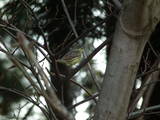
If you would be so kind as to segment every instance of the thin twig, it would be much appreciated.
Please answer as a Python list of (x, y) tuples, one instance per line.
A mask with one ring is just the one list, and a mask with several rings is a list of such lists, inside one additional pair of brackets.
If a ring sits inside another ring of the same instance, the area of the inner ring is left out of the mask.
[(71, 19), (71, 18), (66, 5), (64, 1), (65, 0), (61, 0), (63, 7), (65, 13), (69, 22), (69, 24), (70, 24), (74, 34), (75, 34), (76, 38), (78, 38), (78, 34)]
[[(144, 83), (139, 90), (138, 94), (137, 95), (134, 99), (130, 106), (129, 111), (129, 112), (134, 110), (136, 106), (136, 104), (138, 101), (143, 95), (147, 89), (149, 85), (153, 84), (154, 83), (158, 81), (154, 81), (153, 83), (152, 79), (153, 81), (153, 75), (156, 70), (157, 72), (157, 69), (153, 69), (149, 71), (145, 73), (146, 74), (141, 74), (141, 78), (142, 76), (143, 75), (143, 76), (146, 75), (144, 82), (145, 81)], [(156, 61), (153, 66), (157, 65), (158, 66)], [(137, 78), (139, 78), (138, 76)]]
[[(68, 20), (70, 24), (74, 34), (75, 34), (76, 38), (79, 38), (79, 36), (72, 21), (69, 13), (65, 3), (64, 0), (61, 0), (63, 7), (64, 10), (66, 14)], [(88, 60), (87, 66), (91, 75), (92, 79), (94, 82), (92, 82), (96, 84), (95, 85), (98, 91), (100, 91), (100, 88), (98, 84), (96, 79), (96, 75), (93, 73), (92, 68), (89, 61)], [(84, 58), (86, 58), (87, 57), (86, 52), (84, 47), (83, 46), (84, 51), (83, 52)]]
[(155, 51), (150, 42), (149, 40), (148, 43), (148, 44), (154, 54), (157, 58), (159, 57), (158, 53)]
[(43, 89), (42, 92), (43, 95), (47, 101), (51, 106), (56, 113), (57, 111), (57, 115), (58, 113), (62, 119), (70, 120), (74, 120), (74, 118), (68, 111), (65, 107), (60, 101), (57, 96), (55, 92), (56, 89), (53, 89), (53, 88), (49, 86), (49, 80), (47, 76), (40, 65), (39, 65), (38, 61), (37, 61), (35, 56), (29, 47), (29, 42), (23, 34), (23, 33), (18, 32), (17, 37), (19, 41), (21, 47), (27, 56), (31, 61), (33, 65), (37, 70), (39, 74), (39, 75), (43, 81), (45, 86), (48, 93), (48, 95)]
[(34, 107), (34, 103), (28, 110), (27, 112), (22, 119), (22, 120), (26, 120), (29, 115), (31, 114)]
[(69, 107), (68, 108), (68, 109), (72, 109), (84, 103), (94, 99), (95, 98), (99, 96), (98, 92), (97, 94), (95, 94), (91, 96), (86, 99), (79, 102)]
[(65, 80), (69, 80), (70, 79), (83, 67), (89, 62), (87, 61), (90, 61), (98, 52), (110, 42), (109, 40), (105, 40), (102, 44), (97, 47), (86, 59), (82, 60), (82, 62), (72, 71), (71, 72), (67, 77)]
[(45, 36), (44, 32), (40, 24), (40, 21), (35, 13), (31, 8), (29, 4), (25, 1), (24, 0), (20, 0), (21, 2), (24, 6), (25, 8), (26, 6), (26, 9), (30, 11), (31, 15), (33, 16), (36, 21), (38, 25), (38, 27), (44, 40), (45, 45), (47, 48), (48, 44), (47, 46), (47, 40)]
[(89, 96), (93, 97), (93, 99), (95, 102), (96, 104), (97, 102), (96, 98), (95, 100), (92, 94), (84, 87), (78, 83), (73, 80), (70, 79), (70, 81), (74, 84), (75, 84), (84, 90)]
[(9, 30), (12, 30), (16, 32), (21, 32), (27, 37), (29, 41), (33, 42), (33, 43), (38, 45), (40, 47), (44, 49), (44, 46), (39, 43), (30, 36), (24, 32), (17, 28), (13, 25), (11, 24), (7, 24), (6, 22), (6, 25), (0, 24), (0, 27), (5, 28)]
[[(83, 90), (91, 97), (93, 97), (91, 93), (83, 86), (71, 79), (69, 80), (74, 84), (78, 86)], [(50, 75), (55, 77), (56, 75), (54, 73), (50, 72), (47, 70)], [(65, 79), (65, 76), (62, 74), (58, 75), (62, 78), (59, 79)], [(94, 99), (95, 103), (97, 102), (96, 99)]]
[(99, 26), (103, 24), (109, 20), (110, 16), (109, 15), (108, 19), (105, 19), (100, 22), (96, 25), (90, 28), (89, 28), (86, 30), (81, 34), (80, 34), (78, 38), (76, 38), (67, 44), (63, 49), (58, 52), (57, 52), (56, 56), (61, 55), (61, 53), (62, 53), (66, 50), (70, 48), (74, 43), (83, 38), (89, 33), (93, 30), (97, 28)]
[(49, 117), (49, 116), (47, 112), (43, 107), (39, 106), (39, 103), (35, 102), (31, 97), (26, 94), (22, 92), (17, 90), (4, 87), (0, 86), (0, 90), (2, 90), (10, 92), (18, 95), (21, 96), (27, 100), (35, 105), (39, 108), (41, 109), (41, 110), (48, 119)]
[(15, 66), (19, 68), (24, 75), (29, 81), (33, 87), (37, 92), (37, 93), (41, 93), (39, 92), (41, 91), (38, 86), (36, 86), (33, 80), (23, 66), (17, 59), (17, 58), (12, 55), (10, 55), (12, 54), (8, 52), (1, 48), (0, 51), (4, 53), (5, 53)]
[(137, 79), (146, 75), (148, 75), (152, 73), (160, 70), (160, 68), (155, 68), (153, 69), (152, 69), (146, 72), (140, 74), (136, 76)]
[(128, 118), (129, 119), (134, 119), (138, 117), (144, 113), (147, 112), (155, 110), (159, 110), (160, 109), (160, 105), (154, 105), (156, 106), (152, 106), (138, 110), (134, 112), (129, 113)]

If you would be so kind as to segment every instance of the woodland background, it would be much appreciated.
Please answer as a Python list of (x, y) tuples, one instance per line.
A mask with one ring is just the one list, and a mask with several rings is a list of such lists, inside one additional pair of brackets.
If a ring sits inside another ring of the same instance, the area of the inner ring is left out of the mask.
[[(88, 118), (83, 118), (83, 116), (77, 120), (93, 119), (95, 109), (101, 89), (103, 79), (106, 73), (102, 72), (98, 67), (101, 66), (92, 58), (98, 54), (106, 57), (98, 58), (100, 59), (104, 59), (106, 67), (110, 56), (110, 51), (116, 26), (122, 8), (123, 0), (41, 0), (1, 0), (0, 2), (4, 4), (0, 9), (0, 112), (2, 119), (28, 120), (34, 118), (35, 114), (37, 114), (37, 120), (71, 120), (77, 113), (76, 107), (87, 102), (89, 103), (86, 111), (88, 114)], [(157, 24), (155, 28), (152, 32), (144, 48), (137, 72), (135, 74), (134, 86), (131, 93), (127, 110), (128, 114), (135, 113), (134, 117), (128, 117), (128, 119), (143, 120), (160, 120), (159, 109), (160, 100), (159, 67), (160, 43), (160, 24)], [(83, 48), (83, 57), (78, 64), (71, 66), (56, 62), (57, 59), (61, 59), (68, 52), (78, 48)], [(80, 101), (76, 101), (79, 96), (83, 96), (84, 100)], [(140, 106), (136, 106), (140, 99), (141, 102)], [(35, 107), (39, 109), (40, 112), (35, 112)], [(51, 89), (55, 90), (54, 94)], [(130, 46), (131, 42), (127, 45)], [(123, 104), (128, 104), (124, 102)], [(142, 111), (137, 110), (142, 109)]]

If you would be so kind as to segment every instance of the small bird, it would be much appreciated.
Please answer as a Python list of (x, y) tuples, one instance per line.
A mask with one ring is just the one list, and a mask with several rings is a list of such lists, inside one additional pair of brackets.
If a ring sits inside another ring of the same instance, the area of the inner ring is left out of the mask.
[(82, 55), (83, 49), (81, 48), (77, 49), (74, 49), (65, 54), (62, 58), (57, 60), (57, 62), (67, 64), (69, 66), (75, 65), (75, 64), (79, 63), (82, 57)]

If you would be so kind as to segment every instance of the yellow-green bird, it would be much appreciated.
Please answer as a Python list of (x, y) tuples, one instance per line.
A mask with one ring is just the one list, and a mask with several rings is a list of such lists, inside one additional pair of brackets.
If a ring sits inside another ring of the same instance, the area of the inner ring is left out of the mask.
[(83, 49), (81, 48), (77, 49), (74, 49), (65, 54), (62, 58), (57, 60), (57, 62), (64, 63), (70, 66), (74, 65), (80, 62), (80, 61), (82, 57), (82, 55)]

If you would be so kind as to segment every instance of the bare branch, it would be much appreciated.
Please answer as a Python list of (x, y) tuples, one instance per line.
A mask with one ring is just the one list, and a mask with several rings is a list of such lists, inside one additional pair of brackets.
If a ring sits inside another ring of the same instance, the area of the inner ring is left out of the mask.
[[(72, 21), (69, 13), (65, 3), (64, 0), (61, 0), (63, 7), (67, 17), (72, 29), (74, 34), (75, 34), (76, 38), (79, 38), (79, 36)], [(94, 84), (95, 82), (95, 85), (98, 91), (100, 90), (100, 87), (98, 83), (97, 82), (96, 77), (89, 62), (88, 60), (87, 66), (91, 75), (93, 82)], [(86, 52), (84, 47), (82, 48), (84, 49), (83, 54), (84, 58), (88, 57), (87, 56)]]

